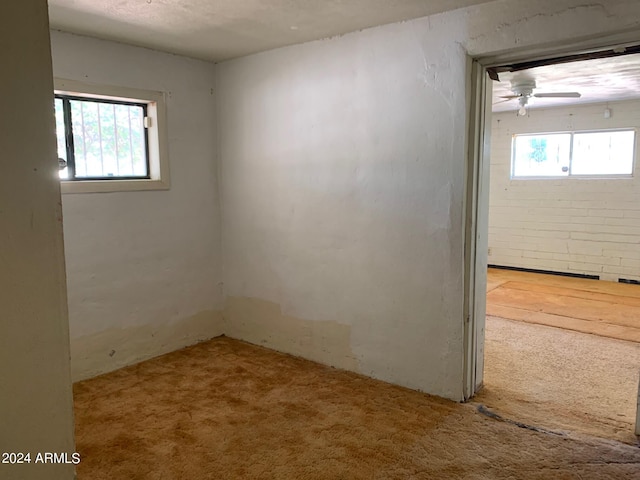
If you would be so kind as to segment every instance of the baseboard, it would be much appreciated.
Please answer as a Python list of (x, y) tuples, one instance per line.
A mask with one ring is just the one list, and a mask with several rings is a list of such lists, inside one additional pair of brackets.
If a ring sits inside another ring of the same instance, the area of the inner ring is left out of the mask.
[(546, 270), (534, 269), (529, 268), (517, 267), (498, 265), (489, 264), (488, 268), (516, 271), (551, 275), (571, 277), (576, 278), (580, 278), (598, 280), (601, 278), (597, 275), (591, 275), (568, 272), (562, 272)]

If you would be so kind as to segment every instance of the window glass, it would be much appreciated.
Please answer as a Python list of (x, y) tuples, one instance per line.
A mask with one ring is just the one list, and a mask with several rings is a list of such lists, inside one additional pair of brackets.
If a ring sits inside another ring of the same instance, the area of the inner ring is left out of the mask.
[(519, 135), (514, 137), (513, 148), (513, 154), (512, 177), (544, 177), (551, 176), (556, 177), (569, 175), (571, 139), (571, 134), (557, 134)]
[[(59, 96), (56, 100), (56, 116), (58, 135), (58, 149), (64, 156), (69, 165), (61, 174), (61, 178), (78, 180), (87, 179), (135, 178), (149, 178), (149, 170), (147, 156), (147, 138), (144, 120), (146, 114), (144, 105), (112, 101), (99, 101), (74, 97)], [(65, 122), (70, 118), (71, 128), (65, 131)], [(72, 139), (64, 137), (68, 131), (72, 131)]]
[(578, 133), (574, 134), (571, 170), (571, 175), (601, 175), (632, 174), (635, 139), (635, 131), (611, 131)]

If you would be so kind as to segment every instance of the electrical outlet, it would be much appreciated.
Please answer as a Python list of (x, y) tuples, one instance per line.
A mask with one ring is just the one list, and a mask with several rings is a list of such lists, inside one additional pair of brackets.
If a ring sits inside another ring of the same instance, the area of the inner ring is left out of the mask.
[(492, 254), (492, 249), (490, 246), (488, 249), (488, 256), (491, 256)]

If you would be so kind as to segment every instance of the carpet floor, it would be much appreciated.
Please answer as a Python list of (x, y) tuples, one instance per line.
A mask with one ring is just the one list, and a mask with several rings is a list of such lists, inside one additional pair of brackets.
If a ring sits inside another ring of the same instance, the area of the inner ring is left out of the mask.
[(533, 430), (481, 413), (476, 405), (454, 403), (226, 338), (222, 337), (74, 385), (77, 442), (82, 461), (78, 466), (79, 480), (270, 479), (640, 479), (640, 448), (586, 436), (561, 435)]
[(551, 327), (492, 317), (486, 319), (484, 388), (474, 399), (502, 415), (548, 428), (578, 432), (637, 445), (638, 439), (634, 433), (640, 364), (640, 343), (626, 341)]

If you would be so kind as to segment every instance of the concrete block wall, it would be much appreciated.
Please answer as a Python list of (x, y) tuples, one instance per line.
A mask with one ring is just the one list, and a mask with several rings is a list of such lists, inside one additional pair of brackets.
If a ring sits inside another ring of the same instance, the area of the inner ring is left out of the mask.
[[(603, 280), (618, 281), (619, 278), (640, 280), (640, 184), (637, 159), (633, 178), (614, 178), (510, 179), (512, 135), (528, 133), (640, 127), (640, 101), (628, 101), (568, 108), (532, 109), (527, 117), (519, 117), (513, 112), (493, 114), (492, 126), (490, 208), (489, 219), (489, 264), (511, 266), (600, 276)], [(611, 119), (604, 119), (604, 111), (608, 106), (613, 112)]]
[(215, 130), (215, 113), (212, 90), (214, 64), (117, 43), (52, 30), (51, 37), (54, 76), (61, 78), (108, 86), (134, 88), (165, 92), (167, 104), (168, 151), (171, 174), (171, 189), (162, 191), (62, 194), (65, 243), (73, 381), (81, 380), (177, 349), (224, 333), (222, 314), (223, 303), (220, 234), (221, 228), (214, 138), (201, 132)]

